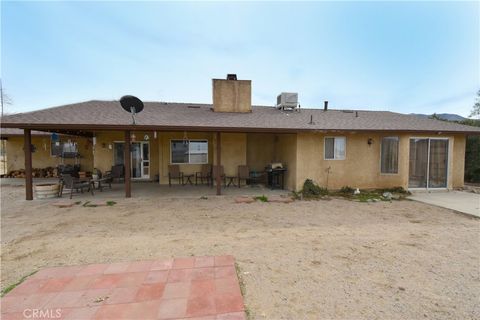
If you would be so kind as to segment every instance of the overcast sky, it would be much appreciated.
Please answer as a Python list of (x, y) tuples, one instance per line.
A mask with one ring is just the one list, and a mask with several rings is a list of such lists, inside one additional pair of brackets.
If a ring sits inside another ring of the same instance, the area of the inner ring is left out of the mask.
[(115, 100), (126, 94), (133, 94), (146, 101), (170, 101), (211, 103), (211, 78), (224, 78), (227, 73), (237, 73), (240, 79), (252, 79), (254, 104), (274, 105), (277, 94), (283, 91), (298, 92), (302, 107), (322, 107), (324, 100), (329, 100), (332, 108), (388, 110), (406, 113), (455, 113), (466, 116), (474, 103), (476, 92), (480, 87), (479, 45), (480, 39), (479, 2), (411, 2), (397, 3), (385, 2), (351, 3), (310, 2), (300, 3), (279, 2), (249, 3), (79, 2), (2, 2), (1, 30), (2, 84), (14, 103), (6, 109), (10, 112), (21, 112), (94, 99)]

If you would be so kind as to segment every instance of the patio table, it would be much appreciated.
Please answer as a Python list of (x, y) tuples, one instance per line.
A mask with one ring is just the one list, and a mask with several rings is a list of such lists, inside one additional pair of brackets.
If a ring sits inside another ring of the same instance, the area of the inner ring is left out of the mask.
[(189, 174), (185, 175), (184, 173), (183, 178), (187, 180), (185, 182), (182, 178), (182, 184), (185, 185), (189, 183), (190, 185), (194, 185), (193, 184), (192, 178), (194, 177), (194, 174)]

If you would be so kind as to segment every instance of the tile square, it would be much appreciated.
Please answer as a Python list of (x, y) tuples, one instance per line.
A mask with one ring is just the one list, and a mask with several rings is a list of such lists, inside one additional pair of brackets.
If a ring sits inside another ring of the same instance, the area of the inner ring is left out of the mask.
[(90, 275), (88, 276), (81, 276), (75, 277), (68, 283), (66, 285), (63, 290), (64, 291), (76, 291), (88, 289), (90, 284), (96, 279), (100, 276), (98, 275)]
[(166, 283), (163, 295), (164, 300), (165, 299), (178, 298), (188, 298), (190, 293), (190, 289), (191, 283), (189, 282), (175, 282), (171, 283)]
[(71, 320), (76, 320), (83, 319), (87, 320), (88, 319), (92, 319), (95, 313), (97, 312), (100, 307), (99, 306), (95, 306), (93, 307), (75, 308), (71, 309), (70, 313), (66, 316), (66, 319)]
[(173, 264), (173, 259), (166, 259), (164, 260), (158, 260), (154, 261), (151, 267), (151, 270), (169, 270), (172, 268)]
[(163, 299), (160, 303), (158, 314), (158, 319), (170, 319), (181, 318), (185, 317), (186, 313), (187, 303), (187, 299), (180, 298), (182, 299)]
[(235, 277), (237, 276), (235, 267), (233, 266), (224, 266), (220, 267), (215, 267), (215, 278), (224, 278)]
[(135, 261), (137, 262), (132, 262), (127, 268), (126, 272), (144, 272), (149, 271), (152, 265), (153, 265), (153, 261)]
[(73, 277), (69, 277), (65, 278), (52, 278), (48, 279), (42, 287), (37, 290), (37, 292), (42, 293), (46, 293), (57, 292), (61, 291), (65, 288), (67, 284), (73, 280)]
[(131, 263), (129, 262), (121, 262), (117, 263), (113, 263), (108, 266), (104, 271), (103, 273), (106, 274), (111, 274), (122, 273), (127, 272), (127, 270)]
[(107, 274), (105, 275), (101, 275), (95, 279), (91, 282), (90, 283), (88, 287), (91, 289), (107, 289), (116, 287), (122, 278), (122, 274)]
[(161, 300), (152, 300), (150, 301), (140, 302), (131, 304), (131, 308), (127, 309), (127, 314), (128, 319), (140, 319), (142, 320), (157, 319)]
[(131, 303), (135, 302), (135, 300), (137, 293), (139, 289), (138, 287), (128, 287), (126, 288), (120, 288), (112, 289), (114, 290), (110, 293), (109, 297), (105, 302), (105, 304), (112, 304)]
[(215, 277), (215, 271), (213, 267), (207, 267), (205, 268), (198, 268), (192, 269), (190, 276), (190, 279), (193, 280), (203, 280), (214, 279)]
[(234, 264), (234, 257), (230, 255), (226, 255), (222, 256), (216, 256), (215, 259), (215, 266), (233, 266)]
[(215, 315), (216, 313), (215, 300), (213, 296), (209, 295), (205, 295), (189, 299), (187, 303), (187, 307), (186, 316), (189, 317), (195, 317), (209, 315)]
[(203, 257), (196, 257), (194, 266), (195, 268), (200, 267), (213, 267), (214, 265), (214, 257), (212, 256), (205, 256)]
[(173, 262), (173, 269), (184, 269), (193, 268), (195, 264), (195, 259), (194, 257), (190, 257), (188, 258), (175, 258)]
[(109, 265), (107, 264), (93, 264), (85, 266), (82, 270), (78, 272), (76, 276), (80, 276), (97, 275), (102, 274), (106, 269)]
[(56, 277), (62, 272), (62, 268), (64, 267), (50, 267), (41, 270), (37, 272), (30, 277), (33, 279), (46, 279)]
[(171, 269), (169, 273), (167, 282), (183, 282), (190, 281), (193, 270), (194, 269)]
[(143, 285), (139, 288), (135, 298), (136, 302), (144, 301), (149, 300), (157, 300), (161, 298), (163, 294), (165, 286), (165, 284), (163, 283), (156, 283), (158, 284), (153, 284)]
[(77, 302), (77, 306), (80, 307), (85, 307), (100, 306), (104, 304), (109, 298), (110, 297), (113, 290), (111, 289), (91, 289), (85, 291)]
[(233, 278), (225, 278), (215, 279), (215, 283), (216, 293), (219, 294), (230, 294), (241, 295), (240, 287), (237, 279), (232, 277)]
[(161, 282), (167, 282), (169, 271), (165, 270), (164, 271), (160, 270), (158, 271), (150, 271), (147, 275), (144, 281), (145, 284), (149, 284)]
[(215, 297), (215, 302), (216, 312), (220, 314), (225, 313), (244, 311), (244, 307), (242, 295), (227, 293), (218, 294)]
[(22, 283), (11, 291), (8, 296), (21, 295), (25, 295), (38, 293), (41, 288), (47, 283), (48, 279), (31, 279), (29, 278)]
[(80, 303), (79, 302), (82, 296), (85, 292), (86, 291), (70, 291), (66, 292), (61, 292), (54, 296), (50, 301), (46, 303), (45, 307), (50, 308), (68, 308), (79, 307)]
[(128, 314), (129, 314), (130, 309), (132, 309), (132, 304), (116, 304), (114, 305), (104, 305), (99, 308), (95, 314), (94, 313), (93, 319), (100, 319), (104, 320), (105, 319), (117, 320), (124, 319), (131, 319)]
[(213, 280), (199, 280), (197, 281), (193, 281), (191, 282), (190, 293), (189, 297), (192, 298), (200, 297), (205, 296), (212, 296), (214, 295), (216, 290), (215, 281)]
[(119, 281), (117, 284), (117, 287), (127, 287), (140, 286), (144, 281), (147, 275), (147, 272), (137, 272), (133, 273), (122, 273)]

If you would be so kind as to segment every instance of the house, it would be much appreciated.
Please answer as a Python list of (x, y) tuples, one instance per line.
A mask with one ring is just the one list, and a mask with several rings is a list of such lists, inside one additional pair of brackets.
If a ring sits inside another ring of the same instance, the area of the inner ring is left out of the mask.
[[(72, 135), (59, 135), (53, 134), (46, 131), (31, 131), (32, 159), (35, 168), (43, 169), (51, 167), (55, 168), (61, 165), (73, 165), (77, 163), (81, 165), (81, 170), (88, 171), (93, 171), (93, 156), (91, 142), (87, 137)], [(1, 139), (0, 150), (1, 159), (0, 168), (0, 175), (5, 175), (12, 172), (25, 169), (25, 160), (23, 147), (24, 143), (24, 130), (8, 128), (2, 128), (0, 131), (0, 141)], [(78, 151), (79, 158), (66, 158), (62, 156), (64, 150), (72, 150)]]
[[(106, 171), (114, 164), (124, 164), (132, 169), (126, 172), (125, 195), (130, 196), (130, 179), (153, 179), (157, 176), (161, 184), (168, 183), (168, 164), (179, 164), (184, 173), (198, 172), (202, 163), (223, 164), (226, 175), (236, 175), (238, 165), (248, 165), (250, 170), (261, 171), (270, 163), (281, 162), (287, 169), (285, 179), (286, 189), (300, 190), (305, 179), (311, 179), (330, 189), (337, 189), (347, 185), (360, 188), (383, 188), (400, 186), (407, 189), (422, 188), (455, 188), (463, 186), (465, 148), (466, 134), (480, 134), (480, 128), (385, 111), (341, 110), (329, 110), (327, 103), (323, 109), (294, 108), (290, 110), (274, 107), (251, 105), (251, 80), (213, 79), (213, 104), (146, 102), (144, 110), (136, 115), (136, 123), (132, 124), (132, 116), (123, 110), (118, 101), (90, 101), (8, 116), (1, 123), (2, 128), (23, 128), (26, 141), (32, 138), (30, 130), (54, 132), (65, 134), (89, 136), (92, 141), (93, 167)], [(28, 184), (27, 177), (27, 198), (31, 197)], [(27, 151), (26, 166), (31, 166)], [(221, 190), (218, 183), (217, 194)]]

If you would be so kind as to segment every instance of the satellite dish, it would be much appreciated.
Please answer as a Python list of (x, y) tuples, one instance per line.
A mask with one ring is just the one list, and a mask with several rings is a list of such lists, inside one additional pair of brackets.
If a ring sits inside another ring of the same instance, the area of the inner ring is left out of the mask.
[(121, 96), (120, 103), (121, 105), (124, 110), (131, 113), (132, 115), (133, 124), (135, 125), (135, 114), (140, 112), (144, 109), (144, 105), (142, 101), (138, 98), (134, 96), (130, 95), (126, 95), (122, 97)]

